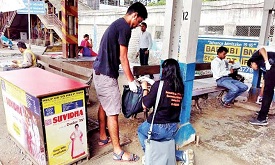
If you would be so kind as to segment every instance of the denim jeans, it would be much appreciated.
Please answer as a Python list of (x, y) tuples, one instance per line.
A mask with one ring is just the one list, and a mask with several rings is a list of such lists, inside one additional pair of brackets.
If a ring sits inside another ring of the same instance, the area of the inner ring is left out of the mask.
[[(173, 139), (175, 134), (177, 130), (177, 123), (169, 123), (165, 124), (154, 124), (153, 126), (153, 130), (151, 135), (151, 139), (157, 141), (167, 141)], [(144, 142), (148, 137), (148, 132), (150, 128), (150, 123), (149, 123), (146, 121), (145, 120), (138, 128), (138, 137), (143, 150), (144, 152), (145, 150), (145, 142)], [(176, 160), (179, 161), (183, 161), (183, 151), (176, 150)]]
[(221, 78), (217, 80), (217, 85), (223, 87), (227, 88), (229, 90), (227, 94), (224, 96), (223, 101), (226, 103), (231, 103), (234, 99), (240, 95), (248, 89), (248, 86), (241, 82), (230, 77), (221, 77)]

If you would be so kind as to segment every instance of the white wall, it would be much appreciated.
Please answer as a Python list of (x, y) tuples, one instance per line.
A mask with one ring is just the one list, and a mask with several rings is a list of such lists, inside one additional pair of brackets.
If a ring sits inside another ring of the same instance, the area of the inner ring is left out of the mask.
[[(218, 1), (210, 2), (203, 3), (202, 7), (201, 14), (200, 26), (215, 26), (220, 25), (222, 26), (226, 24), (240, 26), (238, 25), (257, 26), (261, 26), (263, 5), (264, 5), (263, 0), (226, 0), (222, 1)], [(94, 50), (97, 51), (102, 36), (107, 27), (114, 21), (119, 18), (123, 16), (126, 12), (128, 8), (123, 7), (114, 9), (102, 10), (79, 11), (79, 42), (81, 41), (85, 33), (90, 34), (90, 36), (94, 41)], [(155, 34), (159, 33), (165, 24), (165, 20), (164, 16), (165, 6), (159, 6), (157, 7), (147, 7), (148, 13), (148, 19), (144, 22), (146, 22), (148, 26), (147, 30), (151, 33), (156, 46), (154, 51), (151, 52), (152, 57), (149, 63), (159, 63), (158, 58), (152, 58), (155, 56), (160, 56), (159, 47), (166, 42), (156, 38), (158, 36)], [(129, 48), (129, 56), (131, 60), (137, 62), (135, 58), (137, 44), (138, 34), (141, 30), (137, 28), (132, 31), (132, 37), (130, 41)]]

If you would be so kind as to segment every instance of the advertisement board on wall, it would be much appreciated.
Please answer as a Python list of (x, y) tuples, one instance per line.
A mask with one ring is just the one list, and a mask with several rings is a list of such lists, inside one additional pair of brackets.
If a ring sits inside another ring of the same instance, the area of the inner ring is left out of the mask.
[(30, 95), (16, 86), (5, 80), (1, 78), (1, 83), (3, 99), (3, 103), (4, 105), (7, 124), (7, 128), (9, 133), (29, 154), (38, 164), (42, 165), (46, 164), (44, 142), (42, 124), (40, 112), (39, 100), (36, 98)]
[(236, 61), (240, 62), (241, 66), (242, 66), (240, 70), (243, 72), (249, 73), (253, 73), (253, 71), (251, 68), (247, 67), (247, 62), (248, 60), (251, 56), (257, 49), (258, 44), (258, 40), (257, 39), (245, 38), (231, 38), (211, 37), (202, 37), (202, 36), (198, 38), (198, 39), (196, 62), (210, 62), (215, 58), (217, 54), (217, 50), (220, 46), (224, 46), (228, 48), (229, 52), (227, 54), (226, 58), (232, 61)]
[(26, 7), (22, 9), (17, 10), (17, 13), (20, 14), (28, 14), (28, 9), (29, 5), (30, 5), (30, 14), (39, 14), (44, 15), (46, 13), (45, 6), (45, 2), (43, 1), (30, 1), (30, 4), (28, 2), (28, 0), (23, 0), (24, 4)]
[(42, 103), (44, 118), (47, 143), (47, 148), (49, 163), (51, 165), (59, 165), (68, 164), (88, 155), (88, 151), (86, 129), (87, 131), (86, 125), (85, 102), (85, 93), (83, 89), (78, 91), (47, 97), (42, 99)]

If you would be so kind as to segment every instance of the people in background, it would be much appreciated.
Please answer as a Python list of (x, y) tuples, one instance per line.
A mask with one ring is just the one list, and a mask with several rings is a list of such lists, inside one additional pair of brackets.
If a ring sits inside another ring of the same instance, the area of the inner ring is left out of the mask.
[(82, 41), (81, 40), (81, 44), (80, 46), (84, 47), (80, 50), (80, 54), (81, 52), (84, 58), (85, 57), (97, 56), (97, 54), (93, 51), (92, 47), (93, 48), (92, 40), (91, 38), (89, 42), (89, 35), (87, 34), (85, 34)]
[(231, 104), (233, 104), (235, 100), (235, 98), (242, 94), (244, 92), (248, 89), (248, 86), (241, 82), (237, 80), (235, 80), (231, 77), (228, 75), (231, 73), (233, 73), (233, 68), (229, 69), (225, 66), (227, 66), (227, 62), (225, 59), (228, 52), (228, 48), (222, 46), (218, 48), (217, 52), (217, 56), (211, 63), (211, 70), (213, 74), (213, 77), (216, 79), (217, 85), (218, 86), (224, 87), (228, 89), (228, 91), (226, 95), (222, 98), (220, 100), (221, 103), (224, 107), (229, 108), (231, 107)]
[(118, 84), (119, 68), (120, 63), (125, 75), (128, 81), (129, 87), (132, 92), (137, 92), (137, 86), (138, 84), (134, 78), (130, 68), (128, 57), (128, 47), (131, 36), (132, 29), (137, 27), (143, 20), (147, 18), (148, 14), (146, 9), (144, 5), (140, 2), (136, 2), (129, 7), (126, 13), (123, 17), (116, 20), (107, 28), (102, 37), (99, 49), (98, 55), (93, 64), (94, 70), (93, 78), (98, 99), (100, 103), (98, 114), (99, 122), (100, 142), (109, 142), (106, 131), (106, 126), (107, 126), (113, 146), (113, 159), (120, 161), (138, 161), (139, 157), (135, 154), (124, 152), (120, 145), (119, 135), (119, 131), (118, 116), (121, 111), (121, 96)]
[(12, 65), (8, 66), (6, 66), (2, 69), (5, 71), (20, 69), (25, 68), (36, 67), (37, 65), (37, 61), (36, 57), (33, 52), (29, 49), (28, 50), (25, 43), (20, 41), (20, 42), (17, 43), (18, 48), (21, 53), (22, 53), (23, 57), (23, 61), (19, 60), (14, 60), (12, 61)]
[[(139, 36), (139, 42), (137, 52), (136, 58), (137, 57), (139, 56), (140, 61), (140, 65), (148, 65), (149, 55), (149, 51), (152, 47), (152, 39), (151, 35), (147, 30), (146, 32), (147, 26), (148, 25), (144, 22), (143, 22), (140, 24), (141, 32)], [(154, 78), (153, 75), (150, 75), (151, 80), (152, 79)]]
[(6, 37), (5, 37), (3, 32), (0, 32), (0, 43), (5, 47), (9, 47), (10, 49), (14, 49), (12, 48), (13, 44), (12, 41)]
[(264, 77), (264, 85), (262, 102), (260, 111), (259, 112), (257, 118), (253, 118), (248, 122), (253, 125), (263, 126), (268, 125), (267, 117), (271, 103), (273, 99), (274, 94), (275, 78), (274, 80), (275, 70), (275, 50), (271, 48), (271, 50), (269, 47), (268, 52), (265, 48), (261, 48), (255, 52), (248, 61), (247, 64), (250, 67), (254, 70), (259, 70), (259, 69), (265, 72)]
[[(153, 123), (153, 127), (151, 137), (152, 140), (161, 141), (167, 141), (173, 139), (176, 132), (178, 128), (177, 124), (178, 125), (181, 108), (182, 99), (184, 94), (184, 87), (178, 62), (174, 59), (168, 59), (163, 62), (162, 67), (162, 74), (161, 79), (163, 82), (163, 86), (155, 116)], [(144, 109), (152, 108), (155, 104), (160, 81), (155, 81), (144, 76), (139, 78), (142, 83), (143, 94), (142, 103)], [(152, 123), (153, 113), (151, 113), (146, 121), (141, 124), (138, 128), (138, 137), (143, 151), (145, 151), (145, 141), (148, 137), (148, 132)], [(184, 164), (189, 165), (190, 163), (194, 163), (194, 155), (193, 150), (188, 150), (184, 151), (176, 150), (176, 161), (183, 161)], [(150, 83), (152, 86), (150, 92), (149, 92), (147, 83)]]

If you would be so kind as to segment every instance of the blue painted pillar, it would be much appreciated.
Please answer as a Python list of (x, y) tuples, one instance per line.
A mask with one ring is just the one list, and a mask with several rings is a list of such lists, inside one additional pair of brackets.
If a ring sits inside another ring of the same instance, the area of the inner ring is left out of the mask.
[(190, 123), (190, 116), (192, 101), (193, 79), (194, 81), (195, 67), (196, 55), (198, 36), (201, 8), (202, 0), (174, 0), (170, 3), (167, 3), (166, 6), (165, 16), (166, 20), (164, 28), (164, 39), (162, 61), (168, 58), (172, 58), (177, 59), (180, 65), (185, 87), (181, 113), (180, 118), (180, 127), (177, 133), (176, 138), (176, 142), (178, 146), (182, 146), (191, 142), (195, 140), (195, 131), (193, 127)]

